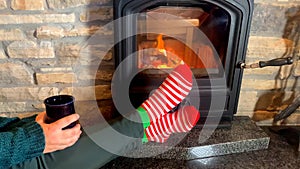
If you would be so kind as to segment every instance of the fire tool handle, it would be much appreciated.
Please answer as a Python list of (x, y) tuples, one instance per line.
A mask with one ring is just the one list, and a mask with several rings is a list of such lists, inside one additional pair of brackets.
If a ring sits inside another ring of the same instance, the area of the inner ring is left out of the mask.
[(261, 61), (259, 62), (259, 66), (260, 68), (268, 66), (278, 66), (289, 65), (293, 63), (293, 61), (292, 57), (289, 57), (285, 58), (280, 58), (274, 59), (267, 61)]

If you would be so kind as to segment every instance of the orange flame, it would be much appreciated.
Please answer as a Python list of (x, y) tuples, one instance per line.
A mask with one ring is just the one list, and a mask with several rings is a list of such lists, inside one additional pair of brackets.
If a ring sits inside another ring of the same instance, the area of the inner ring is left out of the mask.
[(162, 36), (163, 38), (162, 34), (159, 34), (157, 38), (157, 47), (159, 51), (160, 52), (164, 54), (166, 56), (167, 56), (166, 49), (165, 51), (165, 46)]

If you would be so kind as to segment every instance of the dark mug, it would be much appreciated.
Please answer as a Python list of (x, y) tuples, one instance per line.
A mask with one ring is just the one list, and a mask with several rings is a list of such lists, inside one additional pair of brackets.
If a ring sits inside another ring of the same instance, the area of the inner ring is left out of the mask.
[[(56, 121), (64, 117), (75, 113), (74, 103), (75, 99), (73, 96), (67, 95), (57, 95), (45, 99), (44, 102), (46, 109), (46, 113), (47, 117), (45, 118), (45, 122), (47, 123), (51, 123)], [(74, 127), (77, 123), (78, 122), (74, 122), (69, 125), (63, 128), (64, 129), (66, 129)]]

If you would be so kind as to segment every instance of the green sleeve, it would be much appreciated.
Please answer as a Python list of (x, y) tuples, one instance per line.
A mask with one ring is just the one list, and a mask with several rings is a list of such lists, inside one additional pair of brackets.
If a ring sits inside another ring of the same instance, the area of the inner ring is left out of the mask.
[(35, 118), (33, 117), (27, 118), (23, 120), (16, 118), (0, 118), (0, 168), (7, 168), (11, 166), (32, 158), (42, 155), (45, 145), (45, 140), (42, 128), (39, 124), (35, 122)]

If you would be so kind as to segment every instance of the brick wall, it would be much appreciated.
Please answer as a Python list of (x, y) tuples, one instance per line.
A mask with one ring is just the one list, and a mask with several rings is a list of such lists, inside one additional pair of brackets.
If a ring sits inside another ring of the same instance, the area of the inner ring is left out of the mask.
[[(101, 27), (112, 20), (112, 0), (10, 0), (0, 0), (0, 115), (9, 117), (16, 116), (25, 116), (45, 110), (42, 102), (46, 97), (56, 94), (72, 94), (75, 88), (81, 95), (80, 100), (86, 102), (86, 107), (92, 99), (96, 98), (103, 113), (109, 116), (112, 109), (112, 105), (110, 89), (110, 83), (113, 73), (113, 60), (111, 52), (102, 51), (101, 44), (93, 48), (92, 53), (96, 53), (93, 59), (97, 59), (97, 55), (105, 55), (101, 63), (106, 69), (99, 69), (95, 77), (87, 71), (77, 72), (73, 69), (79, 65), (84, 69), (93, 61), (88, 58), (79, 61), (82, 44), (92, 35), (96, 32), (108, 36), (112, 36), (112, 30)], [(252, 24), (246, 63), (249, 63), (286, 56), (285, 51), (294, 52), (299, 49), (297, 42), (300, 19), (300, 0), (255, 0), (255, 9)], [(296, 77), (300, 76), (299, 64), (293, 67), (289, 66), (281, 68), (273, 67), (251, 70), (245, 70), (237, 115), (247, 115), (251, 117), (262, 125), (269, 125), (273, 116), (280, 110), (287, 106), (299, 93), (299, 82), (296, 82)], [(299, 110), (286, 123), (293, 124), (300, 123)], [(87, 85), (92, 81), (96, 80), (94, 85)], [(287, 81), (286, 87), (279, 86)], [(276, 76), (281, 73), (284, 76)]]

